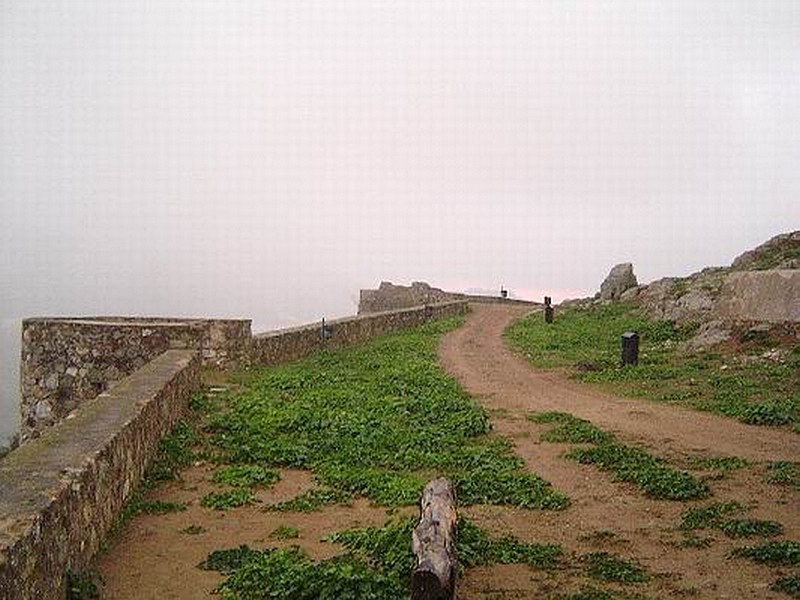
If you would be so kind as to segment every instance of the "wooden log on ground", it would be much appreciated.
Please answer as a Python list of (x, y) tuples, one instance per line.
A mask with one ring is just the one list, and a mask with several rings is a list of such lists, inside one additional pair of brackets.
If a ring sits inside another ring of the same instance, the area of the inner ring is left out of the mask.
[(429, 482), (424, 489), (421, 500), (420, 520), (412, 535), (412, 548), (416, 558), (416, 564), (412, 574), (412, 600), (453, 600), (455, 592), (456, 572), (456, 561), (455, 542), (457, 517), (455, 491), (451, 482), (443, 477)]

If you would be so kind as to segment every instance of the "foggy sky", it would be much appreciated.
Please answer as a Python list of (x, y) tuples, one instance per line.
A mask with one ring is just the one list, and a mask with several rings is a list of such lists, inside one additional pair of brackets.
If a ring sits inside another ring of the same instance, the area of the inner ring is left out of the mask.
[(706, 1), (312, 0), (251, 1), (9, 0), (0, 3), (0, 335), (0, 443), (16, 418), (17, 318), (45, 314), (144, 314), (252, 317), (258, 330), (354, 312), (358, 287), (420, 279), (451, 289), (507, 287), (521, 295), (575, 296), (593, 292), (614, 262), (633, 261), (641, 282), (729, 262), (735, 255), (775, 234), (800, 227), (800, 1)]

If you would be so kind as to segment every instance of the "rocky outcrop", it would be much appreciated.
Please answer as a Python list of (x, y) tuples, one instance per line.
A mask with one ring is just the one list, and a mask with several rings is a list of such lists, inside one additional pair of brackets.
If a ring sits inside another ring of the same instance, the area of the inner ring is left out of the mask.
[(732, 273), (728, 276), (721, 290), (717, 311), (720, 317), (727, 320), (742, 320), (774, 323), (793, 322), (800, 322), (800, 270), (767, 270)]
[(790, 269), (800, 269), (800, 230), (776, 236), (752, 250), (745, 252), (736, 258), (731, 265), (731, 269), (737, 271), (743, 270)]
[(638, 283), (633, 270), (633, 265), (630, 263), (622, 263), (613, 267), (606, 278), (601, 285), (600, 292), (600, 299), (605, 301), (612, 300), (618, 300), (625, 291), (637, 287)]

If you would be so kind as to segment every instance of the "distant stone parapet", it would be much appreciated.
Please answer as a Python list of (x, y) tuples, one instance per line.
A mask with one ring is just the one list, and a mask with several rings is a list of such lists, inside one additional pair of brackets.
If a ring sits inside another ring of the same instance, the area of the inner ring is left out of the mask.
[(432, 286), (425, 282), (414, 282), (409, 286), (396, 285), (385, 281), (376, 289), (361, 289), (358, 313), (360, 315), (421, 306), (445, 302), (464, 301), (479, 303), (497, 303), (537, 307), (538, 303), (525, 300), (507, 298), (499, 295), (495, 296), (449, 292)]

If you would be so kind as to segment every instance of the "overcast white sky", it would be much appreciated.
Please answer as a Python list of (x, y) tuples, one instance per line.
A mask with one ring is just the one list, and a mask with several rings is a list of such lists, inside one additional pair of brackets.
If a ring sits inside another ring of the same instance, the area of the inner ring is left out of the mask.
[(729, 262), (736, 254), (779, 232), (800, 228), (800, 1), (788, 1), (277, 0), (69, 0), (4, 0), (0, 5), (0, 316), (3, 320), (0, 356), (6, 401), (0, 400), (0, 436), (12, 428), (16, 318), (42, 314), (116, 313), (248, 316), (261, 329), (354, 312), (357, 289), (387, 279), (404, 282), (419, 278), (450, 289), (507, 287), (523, 295), (592, 293), (614, 262), (633, 261), (642, 282)]

